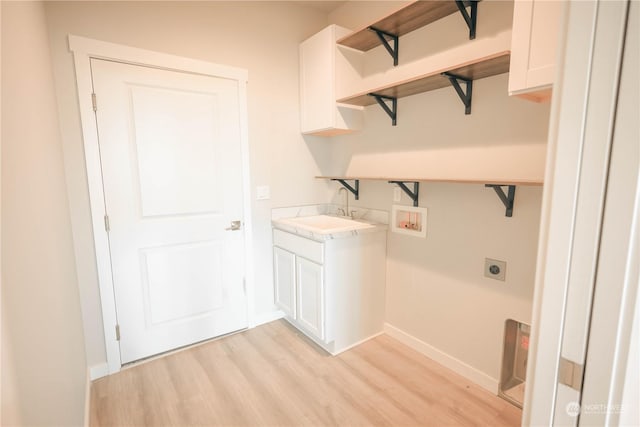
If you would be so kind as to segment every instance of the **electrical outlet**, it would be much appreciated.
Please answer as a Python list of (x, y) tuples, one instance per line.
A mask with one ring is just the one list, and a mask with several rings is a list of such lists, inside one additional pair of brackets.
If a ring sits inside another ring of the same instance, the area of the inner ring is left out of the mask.
[(400, 202), (401, 200), (401, 190), (399, 187), (395, 187), (393, 190), (393, 201), (396, 202)]
[(506, 267), (507, 265), (505, 261), (495, 260), (496, 259), (485, 258), (484, 271), (484, 275), (485, 277), (497, 280), (505, 281), (506, 271)]

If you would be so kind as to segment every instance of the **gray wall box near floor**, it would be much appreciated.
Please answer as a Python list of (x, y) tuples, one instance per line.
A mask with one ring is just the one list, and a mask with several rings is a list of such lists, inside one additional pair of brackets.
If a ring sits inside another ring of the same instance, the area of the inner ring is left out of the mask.
[(499, 392), (499, 396), (521, 408), (523, 406), (529, 343), (530, 326), (512, 319), (508, 319), (505, 323), (504, 344), (501, 374)]

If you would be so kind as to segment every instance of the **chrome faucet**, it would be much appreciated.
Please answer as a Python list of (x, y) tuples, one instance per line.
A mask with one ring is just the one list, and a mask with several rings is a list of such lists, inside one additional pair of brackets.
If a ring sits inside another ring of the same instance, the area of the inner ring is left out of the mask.
[(338, 192), (339, 195), (341, 191), (344, 191), (345, 193), (345, 209), (339, 208), (338, 210), (338, 214), (341, 210), (343, 212), (343, 216), (349, 216), (349, 209), (348, 200), (349, 200), (347, 188), (341, 187)]

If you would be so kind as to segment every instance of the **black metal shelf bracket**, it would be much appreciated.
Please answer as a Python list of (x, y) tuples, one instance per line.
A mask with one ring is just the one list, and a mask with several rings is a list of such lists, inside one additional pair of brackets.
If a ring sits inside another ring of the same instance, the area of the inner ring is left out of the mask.
[(418, 206), (419, 190), (419, 182), (415, 182), (411, 181), (414, 185), (413, 186), (413, 191), (409, 189), (404, 181), (389, 181), (389, 183), (398, 185), (413, 201), (413, 206), (416, 207)]
[[(396, 66), (398, 65), (399, 38), (397, 35), (383, 31), (374, 27), (370, 26), (368, 29), (375, 32), (382, 44), (391, 56), (393, 59), (393, 65)], [(393, 41), (393, 48), (390, 43), (389, 40)]]
[[(373, 93), (369, 93), (368, 95), (374, 97), (378, 103), (382, 108), (388, 115), (392, 120), (392, 126), (396, 126), (397, 120), (396, 121), (397, 115), (397, 98)], [(387, 104), (385, 101), (391, 101), (391, 109)]]
[[(477, 0), (472, 0), (468, 1), (462, 0), (455, 0), (457, 6), (469, 29), (469, 40), (475, 39), (476, 35), (477, 9)], [(468, 5), (470, 8), (470, 13), (465, 9)]]
[[(460, 76), (458, 76), (448, 72), (445, 72), (440, 74), (447, 78), (450, 82), (454, 88), (456, 92), (465, 106), (465, 115), (471, 114), (472, 90), (473, 80)], [(460, 82), (464, 83), (466, 86), (466, 91), (463, 91)]]
[(355, 198), (355, 200), (359, 200), (359, 181), (358, 179), (354, 180), (354, 184), (353, 188), (349, 183), (347, 183), (345, 179), (341, 179), (335, 178), (337, 179), (332, 179), (332, 181), (337, 181), (345, 188), (353, 194)]
[[(516, 186), (514, 185), (485, 184), (485, 187), (492, 188), (496, 193), (506, 208), (505, 217), (512, 217), (514, 204), (514, 201)], [(508, 194), (505, 194), (502, 187), (508, 187)]]

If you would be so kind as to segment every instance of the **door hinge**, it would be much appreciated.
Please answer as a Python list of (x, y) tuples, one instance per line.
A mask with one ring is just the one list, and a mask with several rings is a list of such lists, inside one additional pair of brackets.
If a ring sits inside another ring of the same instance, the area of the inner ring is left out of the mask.
[(108, 232), (110, 231), (110, 224), (108, 215), (104, 215), (104, 217), (105, 231)]
[(580, 392), (582, 391), (582, 386), (584, 371), (584, 365), (576, 363), (562, 357), (560, 359), (558, 374), (558, 382)]
[(97, 112), (97, 100), (96, 95), (97, 94), (93, 93), (91, 95), (93, 111), (96, 112)]
[(116, 340), (119, 341), (120, 341), (120, 327), (117, 323), (115, 326)]
[(246, 296), (247, 291), (246, 286), (246, 278), (243, 277), (243, 290)]

